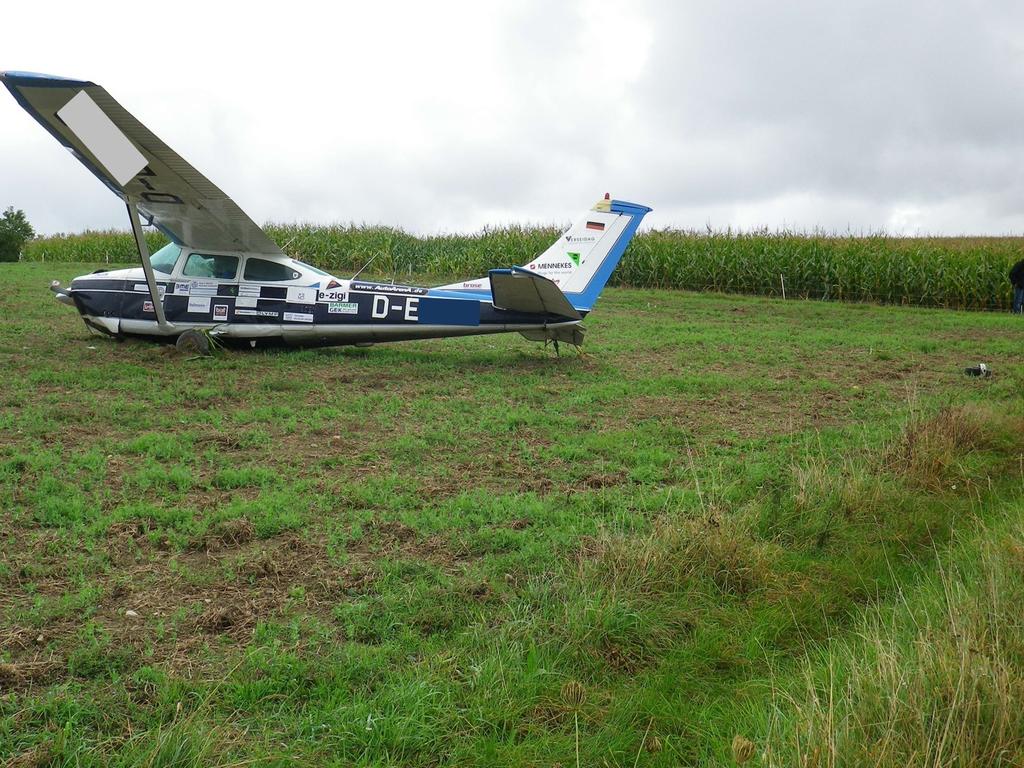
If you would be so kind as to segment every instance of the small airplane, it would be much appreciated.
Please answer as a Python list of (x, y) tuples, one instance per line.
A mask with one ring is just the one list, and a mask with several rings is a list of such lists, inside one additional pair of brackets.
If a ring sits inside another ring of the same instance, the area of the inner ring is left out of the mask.
[[(68, 288), (52, 282), (57, 301), (76, 307), (89, 330), (119, 338), (128, 335), (175, 340), (180, 348), (201, 353), (209, 350), (209, 336), (255, 346), (282, 342), (299, 346), (364, 345), (388, 341), (518, 332), (529, 340), (580, 345), (583, 339), (582, 319), (590, 312), (649, 207), (604, 197), (546, 250), (526, 265), (491, 269), (484, 277), (429, 288), (338, 277), (287, 256), (234, 202), (131, 115), (103, 89), (92, 82), (14, 71), (0, 73), (0, 79), (20, 105), (125, 203), (142, 267), (99, 271), (75, 278)], [(143, 221), (166, 235), (171, 242), (150, 256), (143, 234)]]

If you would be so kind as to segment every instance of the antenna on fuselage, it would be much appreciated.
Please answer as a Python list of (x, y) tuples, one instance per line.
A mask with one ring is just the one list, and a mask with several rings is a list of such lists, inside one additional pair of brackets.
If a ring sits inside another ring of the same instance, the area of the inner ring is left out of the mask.
[(375, 260), (380, 253), (373, 255), (349, 280), (354, 280)]

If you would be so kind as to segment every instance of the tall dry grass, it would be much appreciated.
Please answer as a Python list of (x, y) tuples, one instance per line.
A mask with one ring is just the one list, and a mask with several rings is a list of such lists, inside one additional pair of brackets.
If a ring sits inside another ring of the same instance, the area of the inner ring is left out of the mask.
[[(886, 478), (887, 488), (934, 499), (932, 510), (948, 494), (968, 494), (982, 503), (983, 495), (972, 489), (989, 485), (995, 472), (1010, 501), (999, 510), (976, 511), (973, 521), (932, 519), (907, 521), (906, 532), (918, 529), (930, 537), (940, 525), (959, 529), (957, 544), (939, 554), (931, 565), (917, 569), (918, 581), (896, 591), (895, 598), (868, 605), (854, 631), (829, 642), (806, 660), (800, 686), (776, 690), (775, 710), (761, 759), (765, 765), (822, 768), (919, 766), (923, 767), (1024, 766), (1024, 590), (1024, 443), (1024, 427), (1018, 417), (974, 404), (947, 407), (931, 414), (915, 413), (882, 452), (881, 460), (865, 468)], [(816, 473), (802, 474), (797, 481), (819, 490), (808, 494), (811, 498), (860, 496), (862, 510), (879, 526), (893, 524), (889, 516), (874, 513), (886, 504), (887, 496), (848, 490), (864, 486), (854, 473), (835, 475), (825, 484)], [(977, 519), (993, 521), (988, 528), (970, 531)], [(865, 528), (853, 546), (872, 535), (874, 528)], [(847, 518), (857, 510), (840, 506)]]
[(895, 607), (871, 610), (854, 640), (831, 645), (820, 664), (808, 668), (804, 692), (786, 700), (782, 707), (795, 724), (788, 744), (765, 755), (767, 765), (802, 765), (808, 768), (937, 766), (1024, 766), (1024, 618), (1019, 610), (1024, 598), (1024, 529), (1017, 509), (1017, 523), (1003, 531), (993, 531), (941, 561), (939, 576), (919, 590), (903, 594)]

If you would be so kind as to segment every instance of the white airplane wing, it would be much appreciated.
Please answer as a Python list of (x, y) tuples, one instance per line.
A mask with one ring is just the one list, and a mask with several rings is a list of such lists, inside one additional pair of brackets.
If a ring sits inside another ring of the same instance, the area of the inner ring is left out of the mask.
[(231, 199), (158, 138), (119, 104), (102, 88), (90, 82), (23, 72), (2, 72), (0, 79), (23, 108), (27, 111), (119, 197), (135, 201), (141, 214), (176, 242), (200, 249), (245, 251), (274, 254), (283, 252)]

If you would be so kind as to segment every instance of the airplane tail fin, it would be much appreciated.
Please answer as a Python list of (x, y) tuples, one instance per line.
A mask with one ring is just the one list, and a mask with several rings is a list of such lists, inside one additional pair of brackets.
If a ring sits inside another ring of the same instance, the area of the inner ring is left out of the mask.
[[(574, 309), (586, 312), (592, 309), (643, 218), (652, 208), (636, 204), (612, 199), (607, 195), (567, 230), (559, 239), (540, 255), (516, 271), (525, 271), (545, 278), (561, 291)], [(479, 291), (488, 287), (488, 277), (438, 287), (442, 290), (459, 291)]]
[(611, 199), (607, 195), (566, 231), (556, 242), (524, 268), (552, 280), (561, 290), (576, 309), (586, 311), (592, 309), (644, 217), (651, 209), (645, 206)]

